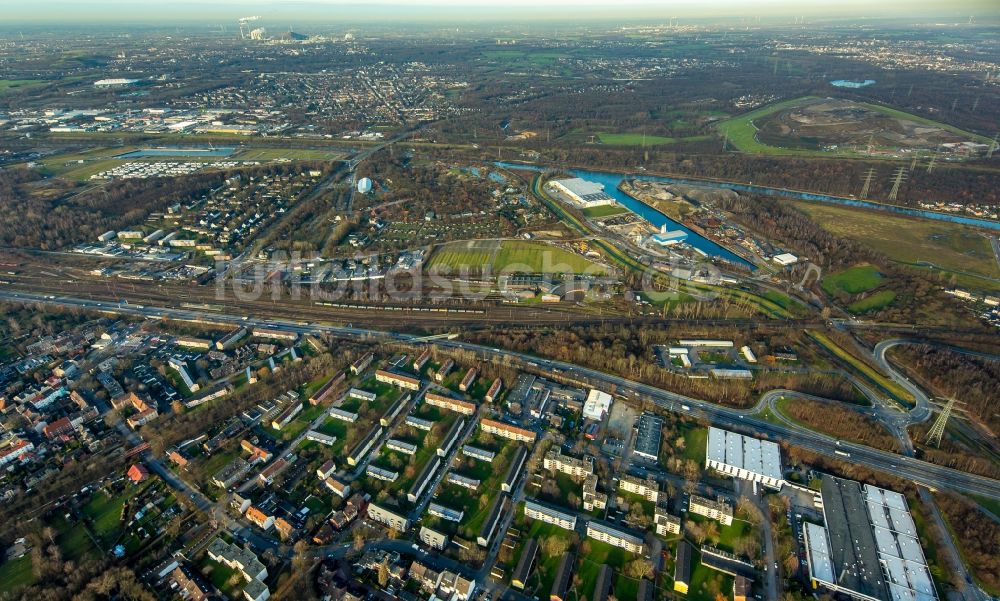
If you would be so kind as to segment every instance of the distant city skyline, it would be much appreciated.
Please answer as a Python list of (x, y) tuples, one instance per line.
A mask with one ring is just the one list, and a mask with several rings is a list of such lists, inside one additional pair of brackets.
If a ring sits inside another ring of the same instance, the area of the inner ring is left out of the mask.
[(848, 18), (883, 17), (913, 18), (939, 16), (959, 23), (974, 15), (979, 20), (1000, 15), (1000, 6), (989, 0), (969, 0), (946, 3), (930, 0), (888, 0), (876, 3), (865, 0), (827, 0), (805, 3), (786, 0), (678, 0), (667, 2), (660, 0), (628, 0), (614, 4), (603, 0), (506, 0), (488, 5), (468, 0), (420, 0), (413, 2), (398, 0), (229, 0), (175, 0), (151, 6), (134, 0), (96, 0), (85, 2), (70, 0), (41, 0), (31, 3), (8, 3), (0, 8), (0, 25), (14, 26), (19, 23), (128, 23), (172, 23), (221, 21), (252, 14), (285, 21), (308, 18), (312, 23), (353, 21), (416, 22), (426, 23), (506, 19), (513, 21), (528, 19), (558, 20), (603, 19), (631, 20), (680, 18), (699, 19), (775, 18), (799, 16)]

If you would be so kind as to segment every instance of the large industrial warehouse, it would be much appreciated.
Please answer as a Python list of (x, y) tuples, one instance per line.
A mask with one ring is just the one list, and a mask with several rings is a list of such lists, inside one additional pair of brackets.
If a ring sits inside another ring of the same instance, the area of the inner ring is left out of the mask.
[(771, 488), (780, 489), (784, 482), (782, 473), (779, 447), (776, 443), (745, 436), (732, 432), (712, 427), (709, 431), (708, 443), (706, 449), (706, 466), (727, 475), (762, 484)]
[(550, 183), (553, 188), (569, 197), (572, 201), (585, 208), (616, 204), (615, 199), (605, 192), (602, 184), (592, 182), (579, 178), (569, 178), (571, 179), (554, 180)]
[(825, 527), (806, 523), (805, 534), (810, 578), (816, 588), (821, 587), (847, 594), (857, 599), (876, 601), (936, 601), (937, 595), (905, 498), (899, 493), (845, 479), (823, 476), (822, 495)]

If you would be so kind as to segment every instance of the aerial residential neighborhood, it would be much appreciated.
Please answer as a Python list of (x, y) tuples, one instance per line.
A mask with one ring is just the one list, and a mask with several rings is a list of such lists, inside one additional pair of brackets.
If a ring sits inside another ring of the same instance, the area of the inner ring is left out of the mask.
[(859, 2), (582, 0), (282, 0), (38, 0), (0, 5), (0, 601), (987, 601), (1000, 596), (1000, 9), (988, 0)]

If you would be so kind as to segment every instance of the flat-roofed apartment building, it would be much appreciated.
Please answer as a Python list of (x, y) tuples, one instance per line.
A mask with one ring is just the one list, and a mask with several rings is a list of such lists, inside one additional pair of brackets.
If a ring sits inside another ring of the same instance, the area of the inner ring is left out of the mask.
[(547, 505), (532, 499), (525, 499), (524, 511), (525, 517), (538, 520), (544, 523), (552, 524), (571, 531), (575, 529), (577, 518), (575, 515)]
[(733, 508), (730, 504), (723, 500), (713, 500), (697, 495), (691, 495), (689, 502), (689, 511), (694, 514), (703, 516), (717, 521), (724, 525), (728, 526), (732, 524), (733, 518)]
[(448, 536), (435, 530), (422, 526), (419, 532), (419, 540), (428, 546), (434, 549), (441, 550), (445, 549), (448, 543)]
[(591, 474), (586, 477), (582, 486), (583, 507), (585, 511), (592, 511), (595, 509), (605, 509), (607, 505), (607, 494), (603, 493), (597, 491), (598, 478), (596, 474)]
[(619, 489), (641, 496), (648, 501), (655, 503), (659, 501), (659, 486), (655, 479), (649, 478), (643, 479), (627, 474), (622, 476), (619, 482)]
[(654, 520), (655, 530), (658, 536), (666, 536), (670, 534), (679, 534), (681, 529), (681, 521), (679, 517), (670, 514), (663, 508), (655, 507)]
[(642, 554), (645, 550), (645, 545), (643, 541), (643, 537), (638, 533), (633, 532), (618, 528), (606, 522), (595, 520), (591, 520), (587, 522), (587, 536), (594, 539), (626, 550), (633, 553)]
[(775, 442), (761, 440), (710, 426), (706, 454), (706, 466), (723, 474), (749, 481), (756, 482), (773, 489), (780, 489), (784, 483), (781, 466), (780, 449)]
[(536, 432), (490, 419), (481, 419), (480, 426), (482, 431), (512, 440), (529, 443), (534, 443), (536, 439)]
[(409, 529), (410, 523), (408, 518), (373, 503), (368, 506), (367, 512), (370, 519), (376, 522), (381, 523), (400, 532), (405, 532)]
[(936, 601), (937, 593), (905, 497), (899, 493), (874, 486), (826, 475), (822, 477), (821, 489), (825, 527), (805, 522), (804, 536), (810, 578), (814, 588), (823, 588), (866, 601)]
[(543, 467), (548, 470), (554, 472), (558, 471), (574, 477), (581, 478), (593, 474), (594, 468), (593, 459), (589, 457), (581, 459), (563, 455), (557, 447), (549, 450), (544, 457), (543, 462)]

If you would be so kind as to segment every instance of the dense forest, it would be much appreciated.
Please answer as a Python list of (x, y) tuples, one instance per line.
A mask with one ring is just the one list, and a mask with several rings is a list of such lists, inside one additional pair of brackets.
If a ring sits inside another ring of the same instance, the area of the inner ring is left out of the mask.
[(922, 344), (896, 347), (893, 351), (894, 361), (931, 386), (936, 393), (944, 397), (954, 396), (962, 402), (962, 409), (984, 424), (995, 435), (1000, 432), (1000, 412), (996, 403), (1000, 396), (1000, 362), (963, 354), (944, 348)]
[(861, 414), (856, 411), (832, 404), (803, 399), (794, 399), (780, 407), (782, 412), (797, 422), (805, 424), (811, 428), (824, 432), (833, 436), (889, 451), (898, 451), (898, 444), (895, 438), (886, 431), (883, 426), (870, 417)]
[(962, 550), (962, 555), (970, 570), (993, 592), (1000, 591), (1000, 554), (997, 549), (1000, 542), (1000, 524), (982, 513), (976, 504), (958, 495), (945, 493), (935, 497), (940, 509), (954, 534), (954, 539)]

